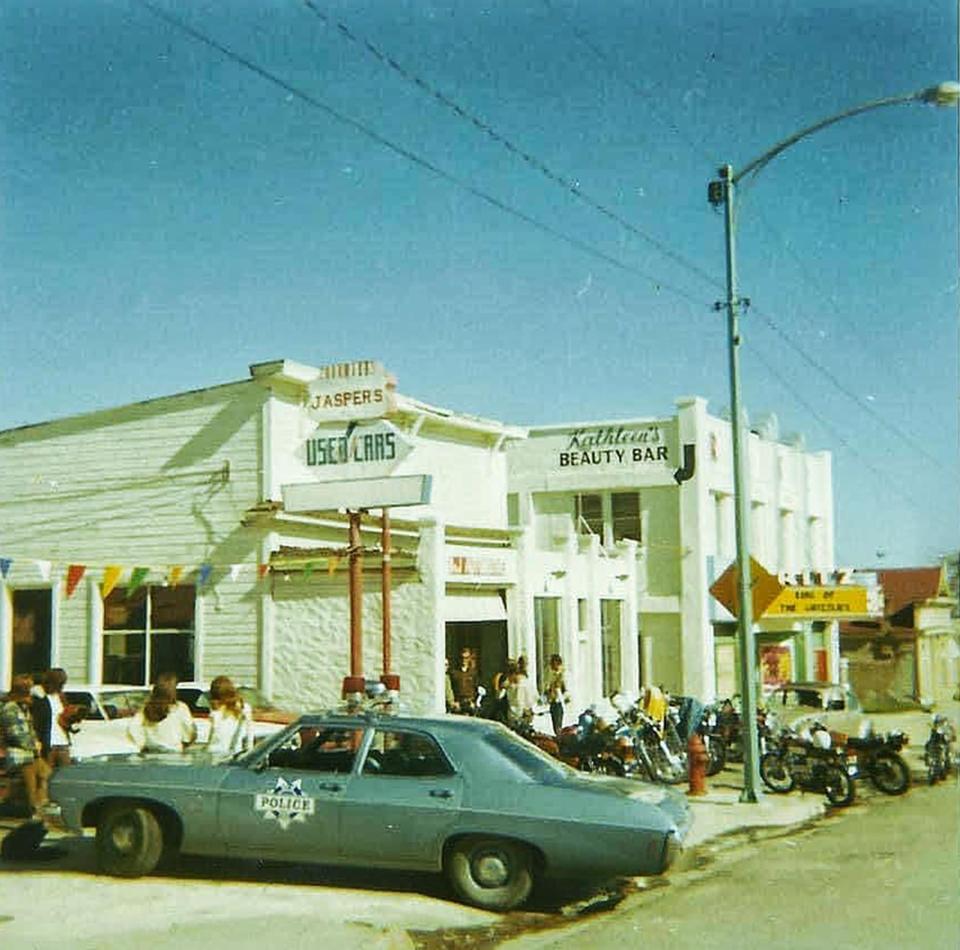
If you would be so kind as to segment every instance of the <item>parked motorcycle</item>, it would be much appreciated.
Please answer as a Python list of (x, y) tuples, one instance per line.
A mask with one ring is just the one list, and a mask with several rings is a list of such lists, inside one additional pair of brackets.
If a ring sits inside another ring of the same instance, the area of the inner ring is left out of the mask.
[(725, 766), (727, 757), (727, 747), (718, 720), (718, 706), (713, 705), (706, 707), (698, 729), (704, 744), (708, 757), (706, 772), (707, 776), (713, 776), (720, 772)]
[(600, 717), (590, 708), (580, 714), (576, 725), (563, 728), (555, 740), (541, 733), (525, 736), (542, 749), (577, 769), (587, 772), (597, 772), (621, 776), (625, 774), (624, 764), (617, 752), (617, 741), (614, 728)]
[(843, 751), (833, 745), (828, 731), (823, 726), (814, 726), (808, 736), (784, 728), (776, 741), (776, 748), (762, 755), (760, 761), (760, 775), (766, 786), (776, 793), (787, 793), (799, 786), (802, 790), (823, 793), (832, 804), (840, 806), (850, 805), (855, 798), (855, 785)]
[[(708, 736), (722, 744), (724, 761), (717, 770), (723, 767), (726, 761), (743, 762), (743, 733), (741, 715), (734, 703), (734, 699), (725, 699), (710, 709), (707, 714), (713, 723)], [(772, 749), (776, 723), (776, 716), (762, 707), (758, 707), (756, 713), (759, 752), (761, 756)], [(708, 751), (711, 746), (707, 742)]]
[(869, 778), (872, 784), (880, 791), (889, 795), (900, 795), (906, 792), (910, 785), (910, 770), (899, 751), (910, 741), (902, 731), (893, 731), (885, 735), (873, 734), (866, 738), (846, 737), (833, 736), (839, 745), (845, 745), (847, 752), (855, 754), (855, 766), (852, 778)]
[(954, 758), (953, 745), (956, 740), (956, 731), (949, 718), (941, 714), (936, 714), (932, 717), (930, 734), (925, 745), (925, 761), (928, 772), (928, 783), (932, 785), (938, 781), (947, 778), (954, 766)]
[(615, 726), (616, 756), (623, 764), (623, 775), (645, 777), (654, 782), (670, 784), (678, 784), (687, 778), (686, 750), (682, 747), (675, 723), (666, 721), (662, 723), (645, 714), (637, 705), (621, 708), (619, 717)]

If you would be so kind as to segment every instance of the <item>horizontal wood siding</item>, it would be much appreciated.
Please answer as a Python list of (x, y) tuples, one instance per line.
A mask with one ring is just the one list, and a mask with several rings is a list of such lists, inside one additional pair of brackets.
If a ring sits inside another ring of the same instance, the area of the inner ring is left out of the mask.
[[(123, 585), (132, 567), (150, 567), (147, 583), (162, 584), (170, 565), (184, 566), (183, 583), (194, 583), (194, 571), (203, 562), (214, 565), (197, 624), (204, 634), (201, 674), (225, 672), (256, 683), (258, 574), (259, 531), (241, 526), (242, 514), (259, 500), (261, 408), (267, 392), (254, 382), (244, 382), (94, 414), (0, 433), (0, 556), (14, 559), (7, 581), (13, 587), (45, 587), (34, 559), (53, 562), (53, 577), (64, 577), (69, 563), (87, 564), (87, 578), (68, 600), (63, 595), (58, 606), (60, 659), (74, 680), (86, 676), (90, 600), (108, 563), (124, 567)], [(235, 580), (230, 578), (232, 564), (244, 567)]]

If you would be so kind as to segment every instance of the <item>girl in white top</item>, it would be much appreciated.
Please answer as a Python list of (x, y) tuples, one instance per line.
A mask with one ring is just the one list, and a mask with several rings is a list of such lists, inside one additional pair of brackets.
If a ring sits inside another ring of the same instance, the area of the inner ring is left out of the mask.
[(196, 739), (196, 728), (189, 710), (184, 704), (177, 701), (175, 689), (166, 683), (157, 682), (144, 706), (131, 721), (127, 731), (128, 737), (140, 752), (180, 752)]
[(243, 701), (231, 680), (225, 676), (218, 676), (212, 681), (210, 691), (210, 730), (207, 751), (218, 756), (230, 756), (250, 749), (253, 745), (253, 715), (251, 706)]

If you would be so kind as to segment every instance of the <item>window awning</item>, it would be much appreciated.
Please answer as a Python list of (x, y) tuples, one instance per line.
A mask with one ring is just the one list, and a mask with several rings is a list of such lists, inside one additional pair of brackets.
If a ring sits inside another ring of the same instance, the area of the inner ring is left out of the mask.
[(507, 615), (504, 603), (499, 593), (492, 591), (452, 591), (447, 593), (444, 599), (443, 618), (446, 622), (474, 622), (507, 621)]

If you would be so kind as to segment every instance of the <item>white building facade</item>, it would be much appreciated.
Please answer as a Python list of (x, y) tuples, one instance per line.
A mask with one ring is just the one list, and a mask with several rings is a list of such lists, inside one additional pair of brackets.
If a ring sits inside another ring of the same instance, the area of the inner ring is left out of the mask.
[[(636, 693), (643, 685), (661, 685), (670, 691), (710, 699), (739, 692), (735, 620), (708, 592), (712, 584), (736, 557), (730, 423), (707, 413), (703, 399), (684, 397), (671, 417), (567, 424), (531, 428), (527, 438), (509, 446), (511, 512), (520, 530), (521, 582), (527, 594), (518, 638), (529, 648), (548, 639), (574, 666), (576, 684), (590, 696), (621, 690)], [(831, 459), (827, 453), (807, 453), (799, 442), (781, 443), (772, 418), (748, 436), (751, 554), (772, 574), (829, 576), (834, 569)], [(835, 622), (761, 618), (757, 626), (758, 656), (782, 678), (828, 678), (838, 675), (838, 648)]]
[[(397, 393), (380, 364), (362, 362), (322, 368), (283, 360), (252, 366), (248, 380), (0, 433), (0, 475), (6, 488), (0, 513), (0, 685), (14, 674), (63, 665), (72, 681), (150, 683), (160, 671), (203, 681), (223, 673), (260, 688), (278, 702), (313, 708), (337, 703), (350, 665), (349, 517), (337, 509), (291, 512), (283, 508), (284, 487), (330, 483), (362, 485), (374, 479), (427, 474), (433, 487), (427, 503), (391, 509), (391, 671), (400, 675), (403, 700), (415, 711), (438, 711), (444, 705), (444, 658), (470, 646), (485, 682), (511, 657), (524, 655), (539, 679), (552, 652), (564, 656), (574, 708), (651, 682), (706, 698), (735, 691), (732, 619), (708, 594), (709, 585), (734, 555), (728, 423), (708, 415), (702, 399), (681, 400), (668, 418), (525, 428), (442, 410)], [(768, 434), (749, 438), (756, 556), (771, 570), (832, 569), (832, 502), (829, 456), (779, 442)], [(361, 523), (363, 672), (376, 680), (383, 671), (382, 519), (373, 503)], [(813, 671), (823, 651), (828, 674), (836, 670), (830, 631), (782, 621), (763, 635), (789, 654), (795, 672)]]

